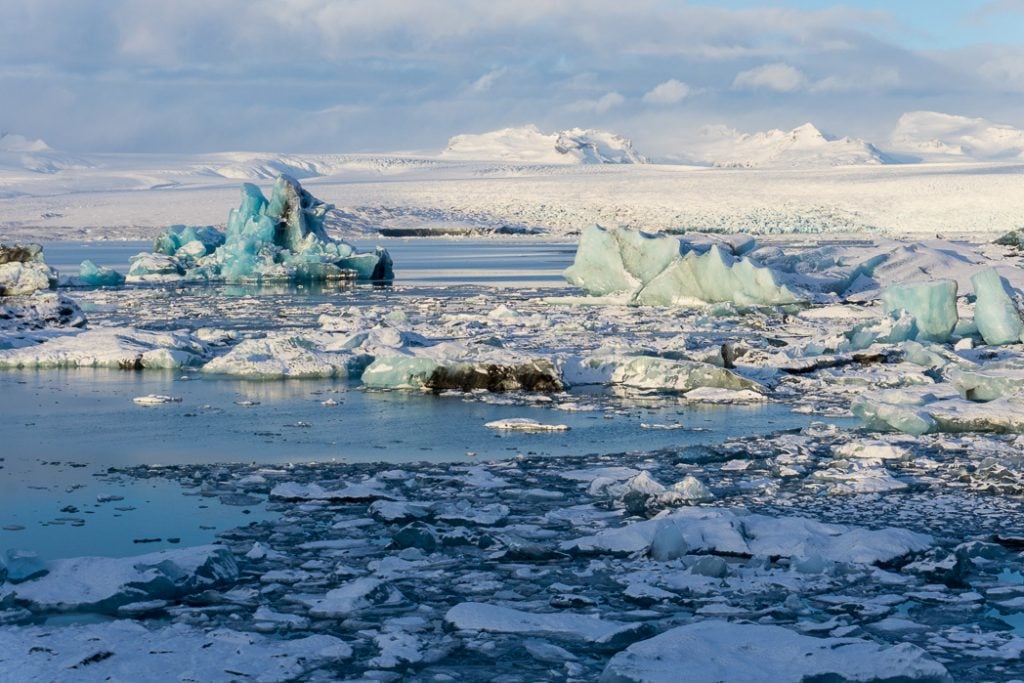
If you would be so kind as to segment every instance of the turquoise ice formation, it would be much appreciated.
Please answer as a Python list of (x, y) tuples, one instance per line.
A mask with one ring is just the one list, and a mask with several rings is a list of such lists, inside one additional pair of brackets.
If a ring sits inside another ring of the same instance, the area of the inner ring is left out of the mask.
[(884, 291), (882, 296), (885, 312), (897, 318), (902, 310), (912, 316), (915, 328), (905, 337), (911, 339), (939, 342), (947, 342), (958, 321), (957, 302), (957, 282), (952, 280), (940, 280), (931, 282), (893, 285)]
[(373, 253), (359, 253), (349, 244), (329, 237), (324, 227), (324, 218), (332, 206), (314, 197), (293, 178), (283, 174), (277, 179), (269, 201), (257, 186), (247, 183), (243, 185), (240, 206), (229, 213), (226, 232), (222, 234), (213, 227), (171, 226), (158, 237), (154, 246), (155, 252), (175, 261), (183, 270), (183, 278), (191, 280), (242, 282), (364, 280), (384, 281), (393, 279), (392, 261), (387, 251), (379, 248)]
[(79, 270), (79, 274), (72, 283), (76, 286), (91, 287), (115, 287), (124, 284), (125, 280), (124, 276), (111, 268), (103, 266), (98, 266), (90, 260), (84, 260), (80, 265)]
[(1020, 342), (1024, 337), (1024, 322), (1019, 309), (1012, 296), (1009, 284), (995, 269), (990, 268), (974, 274), (971, 279), (977, 299), (975, 305), (975, 322), (979, 332), (988, 345), (1002, 345)]
[(780, 282), (775, 272), (747, 258), (735, 255), (721, 245), (713, 244), (702, 253), (694, 246), (674, 236), (649, 234), (625, 229), (607, 229), (593, 224), (582, 232), (574, 263), (564, 272), (567, 281), (596, 296), (620, 295), (639, 305), (683, 305), (695, 302), (709, 303), (728, 302), (744, 305), (770, 305), (799, 303), (801, 299)]

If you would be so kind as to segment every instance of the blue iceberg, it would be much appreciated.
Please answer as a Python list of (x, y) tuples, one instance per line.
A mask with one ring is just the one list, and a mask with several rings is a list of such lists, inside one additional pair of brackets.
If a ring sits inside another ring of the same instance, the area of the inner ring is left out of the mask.
[(156, 253), (179, 264), (185, 279), (242, 283), (353, 280), (389, 281), (394, 277), (391, 257), (382, 247), (371, 253), (359, 253), (349, 244), (329, 237), (324, 227), (324, 219), (333, 206), (314, 197), (292, 177), (281, 175), (276, 181), (269, 201), (257, 186), (247, 183), (243, 185), (240, 207), (230, 210), (226, 232), (222, 234), (214, 228), (177, 225), (167, 229), (157, 238), (154, 248)]

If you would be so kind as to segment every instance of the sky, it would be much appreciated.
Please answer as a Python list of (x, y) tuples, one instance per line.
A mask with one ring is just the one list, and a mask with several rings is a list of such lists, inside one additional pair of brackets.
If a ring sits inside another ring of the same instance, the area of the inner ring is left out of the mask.
[(437, 151), (451, 135), (533, 123), (546, 130), (588, 126), (620, 132), (649, 155), (681, 153), (709, 123), (748, 131), (793, 127), (809, 121), (828, 132), (884, 143), (903, 111), (926, 110), (980, 117), (1024, 127), (1024, 0), (716, 0), (36, 0), (0, 0), (0, 130), (44, 139), (54, 147), (79, 152), (191, 152), (237, 150), (306, 152)]

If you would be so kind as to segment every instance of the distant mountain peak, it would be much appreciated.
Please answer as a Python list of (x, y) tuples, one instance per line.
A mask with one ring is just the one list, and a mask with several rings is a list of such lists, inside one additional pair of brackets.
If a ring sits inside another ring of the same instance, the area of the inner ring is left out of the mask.
[(736, 168), (775, 167), (812, 167), (891, 163), (892, 159), (865, 140), (847, 137), (837, 138), (824, 133), (816, 126), (809, 122), (788, 131), (776, 129), (751, 133), (741, 133), (724, 125), (708, 126), (702, 129), (704, 142), (697, 151), (697, 157), (716, 166)]
[(4, 132), (0, 134), (0, 151), (7, 152), (39, 152), (52, 151), (52, 149), (46, 142), (41, 139), (37, 139), (33, 140), (18, 134)]
[(982, 161), (1024, 160), (1024, 129), (1005, 124), (999, 124), (983, 118), (975, 118), (930, 111), (914, 111), (905, 113), (901, 116), (891, 138), (891, 143), (895, 149), (927, 159), (937, 160), (948, 159), (964, 159)]
[(529, 124), (524, 126), (501, 129), (485, 133), (457, 135), (451, 138), (441, 156), (445, 158), (544, 164), (646, 163), (646, 158), (635, 150), (630, 140), (614, 133), (592, 129), (574, 128), (548, 133), (543, 132), (535, 125)]

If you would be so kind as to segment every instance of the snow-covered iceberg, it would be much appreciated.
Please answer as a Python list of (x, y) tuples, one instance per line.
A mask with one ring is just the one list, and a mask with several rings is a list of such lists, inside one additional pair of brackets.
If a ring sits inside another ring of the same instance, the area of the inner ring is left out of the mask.
[(373, 253), (359, 253), (349, 244), (329, 237), (324, 227), (325, 216), (332, 206), (314, 197), (293, 178), (283, 175), (277, 179), (269, 201), (257, 186), (247, 183), (243, 185), (241, 205), (230, 212), (226, 232), (222, 234), (213, 227), (171, 226), (158, 237), (152, 254), (141, 254), (133, 258), (128, 282), (166, 281), (182, 278), (191, 280), (241, 282), (361, 280), (387, 281), (393, 279), (392, 261), (387, 251), (379, 248)]
[(595, 296), (616, 295), (636, 304), (666, 306), (700, 303), (730, 302), (742, 305), (770, 305), (799, 303), (802, 299), (779, 280), (776, 273), (735, 252), (724, 241), (706, 247), (664, 234), (652, 234), (620, 228), (607, 229), (593, 224), (582, 232), (574, 262), (564, 273), (567, 281)]
[(5, 245), (0, 242), (0, 296), (7, 296), (31, 294), (37, 291), (55, 288), (58, 280), (57, 273), (45, 263), (42, 247), (38, 244), (16, 245)]

